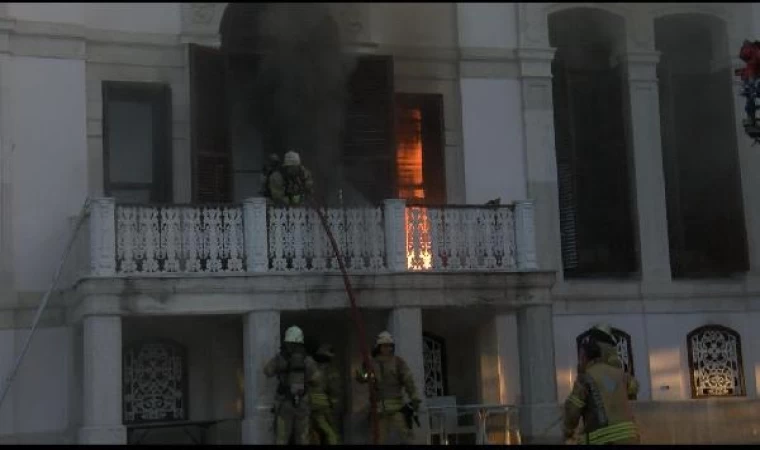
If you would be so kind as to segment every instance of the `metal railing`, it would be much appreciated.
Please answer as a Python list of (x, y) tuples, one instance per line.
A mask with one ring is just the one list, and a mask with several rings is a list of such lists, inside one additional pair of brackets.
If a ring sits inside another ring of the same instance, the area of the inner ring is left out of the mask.
[[(449, 437), (454, 436), (455, 440), (454, 445), (458, 444), (458, 436), (469, 434), (475, 434), (475, 445), (521, 445), (521, 436), (519, 428), (518, 408), (514, 405), (488, 404), (474, 404), (472, 405), (430, 406), (428, 412), (430, 431), (428, 438), (428, 444), (433, 444), (433, 438), (438, 437), (437, 445), (452, 445)], [(474, 426), (460, 426), (460, 418), (470, 416), (473, 420)], [(499, 415), (503, 415), (503, 422), (490, 421), (489, 419)], [(492, 434), (501, 435), (501, 439), (490, 439)]]

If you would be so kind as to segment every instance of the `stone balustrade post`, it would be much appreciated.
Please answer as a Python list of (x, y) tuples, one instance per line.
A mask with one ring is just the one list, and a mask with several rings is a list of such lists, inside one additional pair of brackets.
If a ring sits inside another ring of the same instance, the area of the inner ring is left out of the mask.
[(389, 271), (406, 271), (407, 267), (407, 249), (406, 226), (406, 201), (401, 199), (388, 199), (384, 201), (384, 218), (387, 266)]
[(537, 270), (536, 246), (534, 216), (534, 203), (530, 200), (515, 202), (514, 215), (514, 233), (516, 252), (516, 261), (518, 270)]
[(243, 207), (244, 213), (244, 235), (247, 264), (247, 271), (250, 272), (260, 273), (267, 272), (269, 267), (268, 246), (267, 211), (267, 203), (265, 198), (249, 198), (244, 201)]
[(91, 200), (90, 205), (90, 270), (92, 275), (97, 276), (111, 276), (115, 274), (116, 270), (116, 218), (115, 199), (111, 198), (96, 198)]

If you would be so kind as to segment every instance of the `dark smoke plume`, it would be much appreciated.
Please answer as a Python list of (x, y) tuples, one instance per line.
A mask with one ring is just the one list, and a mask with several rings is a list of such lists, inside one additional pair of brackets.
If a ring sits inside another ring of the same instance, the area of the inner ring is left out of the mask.
[(259, 16), (259, 30), (264, 53), (255, 83), (255, 108), (259, 126), (272, 136), (268, 147), (280, 154), (294, 148), (301, 154), (302, 162), (314, 172), (316, 191), (323, 196), (328, 195), (333, 201), (341, 184), (340, 156), (342, 151), (345, 114), (348, 98), (348, 79), (354, 68), (354, 60), (344, 52), (338, 27), (325, 4), (270, 3), (264, 5)]

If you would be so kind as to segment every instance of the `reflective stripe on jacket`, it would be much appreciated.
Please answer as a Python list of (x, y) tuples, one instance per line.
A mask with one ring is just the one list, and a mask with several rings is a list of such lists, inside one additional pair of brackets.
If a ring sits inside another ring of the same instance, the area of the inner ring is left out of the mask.
[(589, 433), (581, 435), (580, 443), (583, 444), (597, 445), (630, 440), (638, 440), (638, 431), (636, 426), (632, 421), (627, 421), (600, 428)]

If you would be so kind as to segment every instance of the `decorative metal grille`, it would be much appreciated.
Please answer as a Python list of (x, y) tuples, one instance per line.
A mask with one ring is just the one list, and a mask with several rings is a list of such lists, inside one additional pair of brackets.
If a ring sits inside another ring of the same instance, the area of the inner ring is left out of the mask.
[(150, 206), (123, 206), (116, 207), (116, 226), (117, 272), (122, 273), (221, 272), (244, 272), (244, 244), (242, 207), (237, 205), (188, 207), (180, 206), (154, 207)]
[(745, 396), (745, 391), (740, 337), (738, 333), (726, 327), (715, 325), (709, 325), (698, 328), (687, 335), (688, 354), (691, 377), (692, 398), (736, 396)]
[(445, 359), (445, 344), (443, 339), (426, 334), (423, 337), (423, 358), (425, 381), (425, 393), (426, 397), (446, 396)]
[(186, 420), (188, 415), (187, 404), (187, 377), (186, 354), (184, 347), (171, 341), (162, 340), (141, 343), (125, 348), (123, 358), (123, 423), (136, 423)]
[[(631, 375), (635, 375), (633, 362), (632, 343), (630, 335), (619, 329), (615, 328), (611, 328), (612, 333), (617, 345), (617, 353), (624, 370)], [(577, 350), (580, 352), (580, 344), (589, 333), (589, 330), (576, 337)]]

